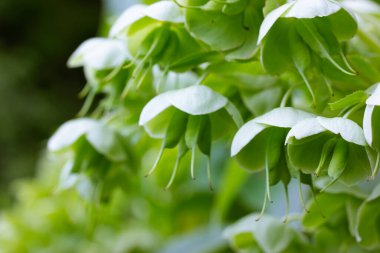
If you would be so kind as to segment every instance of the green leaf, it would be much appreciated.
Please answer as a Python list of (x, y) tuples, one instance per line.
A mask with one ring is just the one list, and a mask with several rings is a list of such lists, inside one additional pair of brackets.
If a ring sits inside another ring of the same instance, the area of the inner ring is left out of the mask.
[(247, 36), (247, 32), (242, 25), (242, 15), (234, 15), (230, 16), (215, 12), (193, 9), (186, 9), (185, 16), (186, 14), (186, 25), (189, 31), (193, 36), (209, 45), (215, 50), (224, 51), (234, 49), (242, 46)]
[(361, 104), (365, 102), (368, 96), (366, 92), (361, 90), (358, 90), (334, 102), (330, 103), (329, 104), (330, 109), (333, 110), (342, 110), (348, 107), (353, 106), (356, 104)]
[(164, 142), (164, 147), (167, 148), (173, 148), (179, 143), (181, 139), (184, 135), (185, 134), (188, 117), (189, 116), (185, 113), (181, 111), (176, 110), (173, 115), (166, 131)]
[(344, 171), (346, 167), (347, 163), (348, 151), (348, 144), (344, 141), (339, 139), (335, 145), (335, 146), (330, 162), (328, 169), (328, 175), (334, 179), (336, 179), (340, 177)]

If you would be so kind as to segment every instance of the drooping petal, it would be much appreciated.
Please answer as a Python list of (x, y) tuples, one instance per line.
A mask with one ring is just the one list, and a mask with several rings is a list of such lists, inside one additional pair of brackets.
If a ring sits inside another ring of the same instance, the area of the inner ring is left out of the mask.
[(91, 129), (99, 125), (99, 122), (91, 119), (85, 118), (80, 119), (71, 120), (63, 124), (50, 139), (48, 142), (48, 149), (54, 152), (62, 150), (68, 147), (77, 141), (81, 136), (85, 134)]
[(147, 7), (146, 5), (140, 4), (136, 4), (125, 10), (112, 26), (109, 34), (112, 38), (116, 36), (122, 32), (130, 25), (145, 16), (144, 11)]
[(170, 91), (166, 93), (166, 98), (169, 102), (172, 105), (178, 109), (192, 115), (202, 115), (211, 113), (216, 111), (226, 106), (228, 102), (227, 98), (207, 87), (202, 85), (195, 85), (182, 89)]

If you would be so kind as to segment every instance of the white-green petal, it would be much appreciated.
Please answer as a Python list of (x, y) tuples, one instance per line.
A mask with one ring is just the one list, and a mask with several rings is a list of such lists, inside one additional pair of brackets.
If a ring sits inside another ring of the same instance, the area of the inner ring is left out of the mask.
[(344, 7), (354, 13), (365, 14), (376, 14), (380, 13), (380, 5), (368, 0), (346, 0), (341, 3), (343, 7)]
[(309, 118), (315, 117), (313, 114), (289, 107), (284, 107), (282, 108), (276, 108), (265, 114), (258, 117), (254, 119), (255, 122), (272, 126), (280, 127), (285, 128), (290, 128), (302, 120)]
[(171, 1), (161, 1), (154, 3), (143, 10), (144, 14), (149, 17), (160, 21), (164, 21), (176, 23), (182, 23), (186, 20), (184, 20), (184, 16), (182, 12), (180, 7), (173, 2)]
[(231, 147), (231, 156), (234, 156), (240, 152), (252, 139), (266, 128), (270, 126), (263, 125), (255, 122), (255, 120), (251, 120), (242, 126), (238, 131), (234, 137)]
[(269, 31), (271, 28), (280, 17), (295, 3), (293, 2), (289, 3), (287, 3), (279, 7), (268, 14), (265, 18), (263, 22), (260, 27), (259, 33), (258, 40), (257, 44), (259, 44)]
[(70, 57), (67, 65), (70, 67), (78, 67), (83, 66), (90, 67), (97, 70), (113, 68), (120, 66), (124, 61), (130, 58), (125, 42), (119, 40), (102, 38), (92, 38), (82, 43), (74, 52)]
[(328, 16), (333, 14), (339, 11), (342, 7), (337, 3), (333, 1), (329, 0), (296, 0), (293, 5), (285, 15), (285, 17), (304, 18), (311, 18)]
[(132, 6), (125, 10), (112, 26), (110, 30), (109, 34), (112, 38), (118, 35), (123, 32), (126, 28), (138, 20), (144, 17), (145, 16), (144, 11), (147, 7), (146, 5), (141, 4), (137, 4)]
[(291, 138), (294, 138), (298, 140), (314, 135), (315, 135), (323, 132), (327, 130), (323, 127), (321, 125), (317, 119), (318, 118), (310, 118), (301, 121), (292, 127), (288, 134), (286, 138), (286, 143), (288, 143)]
[(369, 145), (372, 145), (373, 140), (372, 131), (372, 117), (373, 111), (375, 107), (374, 105), (367, 105), (365, 111), (363, 119), (363, 127), (364, 135), (366, 140)]
[(217, 111), (222, 108), (225, 107), (228, 102), (228, 99), (218, 93), (207, 87), (202, 85), (195, 85), (183, 89), (170, 91), (166, 93), (166, 97), (171, 105), (182, 111), (192, 115), (202, 115), (211, 113)]
[(369, 105), (380, 106), (380, 84), (377, 84), (376, 88), (373, 91), (370, 97), (366, 100), (366, 104)]
[(98, 122), (91, 119), (83, 118), (81, 119), (71, 120), (63, 124), (50, 139), (48, 142), (48, 149), (53, 152), (59, 151), (64, 149), (68, 147), (77, 141), (81, 136), (85, 134), (91, 129), (100, 124)]
[(364, 146), (366, 145), (366, 142), (362, 128), (356, 123), (354, 121), (344, 118), (331, 118), (317, 117), (318, 120), (321, 125), (322, 126), (328, 130), (335, 134), (339, 134), (343, 139), (349, 142)]
[(124, 148), (119, 137), (115, 132), (115, 131), (108, 127), (102, 124), (98, 124), (91, 129), (87, 134), (86, 137), (88, 141), (99, 153), (105, 155), (109, 160), (116, 161), (122, 161), (126, 160), (126, 153)]
[(171, 106), (170, 102), (167, 99), (167, 93), (163, 93), (155, 97), (147, 103), (140, 114), (139, 125), (144, 125), (166, 109)]

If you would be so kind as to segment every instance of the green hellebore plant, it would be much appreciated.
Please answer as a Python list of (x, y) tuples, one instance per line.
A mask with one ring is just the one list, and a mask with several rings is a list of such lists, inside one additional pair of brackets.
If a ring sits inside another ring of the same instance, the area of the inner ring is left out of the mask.
[(268, 215), (262, 216), (260, 220), (255, 222), (260, 216), (259, 214), (253, 214), (245, 217), (226, 228), (223, 235), (229, 242), (233, 249), (237, 252), (262, 252), (266, 253), (281, 252), (289, 252), (293, 253), (300, 252), (313, 252), (311, 247), (309, 246), (305, 237), (289, 225), (284, 223), (277, 219)]
[(128, 79), (129, 73), (121, 70), (124, 65), (131, 60), (131, 56), (124, 41), (118, 39), (104, 38), (92, 38), (82, 43), (69, 58), (67, 65), (72, 68), (79, 67), (83, 67), (88, 84), (84, 89), (82, 93), (83, 96), (88, 94), (87, 99), (79, 115), (85, 115), (89, 108), (96, 94), (104, 91), (110, 97), (109, 102), (110, 106), (117, 101)]
[(356, 123), (348, 119), (338, 117), (334, 118), (317, 117), (304, 120), (295, 125), (289, 132), (286, 138), (287, 148), (290, 164), (295, 168), (307, 174), (315, 173), (318, 176), (326, 172), (333, 179), (323, 190), (333, 184), (338, 179), (348, 185), (354, 185), (370, 175), (371, 168), (366, 151), (366, 143), (363, 131)]
[(193, 68), (204, 62), (214, 59), (219, 59), (219, 56), (212, 52), (189, 35), (184, 26), (184, 15), (182, 9), (177, 5), (171, 1), (160, 1), (148, 6), (144, 5), (135, 5), (126, 10), (112, 26), (110, 32), (110, 37), (119, 37), (124, 38), (127, 42), (129, 50), (135, 62), (139, 62), (134, 71), (133, 76), (143, 79), (150, 71), (154, 64), (158, 64), (164, 71), (164, 74), (170, 70), (182, 72)]
[(378, 172), (380, 164), (380, 134), (379, 130), (380, 122), (380, 86), (378, 83), (372, 94), (366, 101), (366, 107), (363, 119), (363, 127), (364, 133), (366, 140), (371, 147), (376, 150), (377, 156), (373, 172), (372, 177), (375, 177)]
[[(241, 166), (253, 172), (261, 171), (265, 169), (266, 175), (266, 192), (264, 199), (263, 212), (265, 208), (267, 199), (271, 201), (270, 192), (270, 186), (282, 181), (286, 190), (289, 183), (291, 175), (287, 167), (285, 145), (285, 139), (288, 132), (292, 127), (302, 120), (313, 117), (315, 115), (289, 107), (282, 108), (277, 108), (248, 122), (239, 129), (233, 140), (231, 148), (231, 156), (236, 158)], [(300, 180), (300, 175), (292, 175), (297, 176)]]
[[(289, 71), (298, 73), (308, 88), (315, 105), (318, 101), (314, 91), (315, 89), (308, 79), (307, 71), (312, 71), (315, 66), (323, 65), (320, 61), (325, 60), (343, 73), (354, 76), (355, 72), (348, 63), (343, 53), (340, 42), (345, 41), (351, 38), (356, 34), (357, 28), (356, 22), (352, 15), (347, 11), (337, 2), (328, 0), (297, 0), (285, 4), (274, 10), (267, 15), (261, 25), (258, 40), (258, 44), (262, 44), (261, 53), (261, 61), (263, 66), (269, 73), (276, 74), (281, 74)], [(328, 82), (327, 84), (329, 90), (332, 90)]]
[[(48, 143), (48, 151), (55, 153), (68, 155), (68, 161), (66, 164), (61, 176), (61, 188), (68, 188), (76, 186), (80, 194), (88, 199), (95, 197), (105, 198), (111, 189), (106, 189), (102, 186), (107, 185), (107, 179), (115, 183), (123, 184), (114, 179), (121, 175), (120, 171), (125, 164), (129, 161), (129, 156), (125, 144), (124, 138), (114, 129), (101, 122), (87, 118), (82, 118), (69, 121), (62, 125), (50, 139)], [(100, 187), (101, 196), (93, 196), (96, 187)], [(113, 189), (119, 185), (111, 185)]]
[(379, 222), (380, 216), (378, 211), (380, 203), (380, 185), (377, 185), (367, 199), (363, 202), (358, 211), (357, 216), (356, 230), (355, 231), (357, 240), (361, 246), (367, 249), (376, 250), (378, 251), (380, 247), (380, 239)]
[(185, 8), (186, 25), (191, 34), (196, 38), (206, 43), (213, 49), (224, 52), (226, 60), (244, 60), (251, 59), (257, 51), (255, 43), (257, 41), (259, 26), (263, 19), (263, 15), (261, 11), (264, 5), (264, 0), (238, 0), (236, 1), (205, 1), (203, 5), (197, 7), (193, 6)]
[[(192, 154), (191, 167), (191, 174), (194, 179), (194, 168), (195, 154), (197, 147), (208, 159), (208, 175), (211, 188), (210, 161), (212, 136), (213, 132), (211, 121), (214, 117), (215, 113), (223, 113), (220, 111), (223, 107), (231, 114), (233, 119), (238, 126), (242, 124), (242, 120), (236, 108), (229, 102), (227, 98), (202, 85), (195, 85), (182, 89), (169, 91), (161, 94), (155, 97), (146, 104), (142, 111), (140, 116), (139, 125), (143, 126), (150, 137), (164, 139), (157, 159), (148, 175), (152, 174), (159, 162), (166, 148), (173, 148), (179, 145), (177, 159), (173, 171), (172, 176), (166, 188), (170, 187), (174, 179), (182, 157), (186, 154), (187, 150), (190, 149)], [(222, 132), (226, 129), (220, 129)]]

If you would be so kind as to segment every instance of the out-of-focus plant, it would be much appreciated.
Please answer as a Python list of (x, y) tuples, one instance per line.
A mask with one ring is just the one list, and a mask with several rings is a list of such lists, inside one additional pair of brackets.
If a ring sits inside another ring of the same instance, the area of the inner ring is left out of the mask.
[[(87, 99), (80, 114), (82, 118), (66, 122), (50, 139), (48, 147), (66, 162), (55, 188), (60, 196), (70, 193), (81, 202), (73, 189), (86, 199), (86, 204), (97, 215), (83, 219), (93, 225), (86, 238), (103, 246), (110, 252), (128, 251), (135, 247), (147, 252), (225, 252), (227, 240), (232, 250), (239, 252), (373, 252), (379, 251), (378, 220), (379, 189), (377, 177), (379, 165), (379, 87), (375, 84), (380, 81), (378, 40), (379, 8), (377, 2), (356, 0), (291, 0), (164, 0), (148, 4), (136, 4), (125, 10), (110, 27), (107, 38), (95, 38), (85, 41), (73, 54), (67, 63), (71, 67), (83, 67), (88, 82), (82, 93)], [(283, 220), (265, 213), (268, 200), (272, 201), (271, 191), (279, 182), (283, 182), (285, 195), (286, 208), (282, 208)], [(129, 242), (119, 249), (112, 248), (117, 244), (96, 241), (103, 225), (108, 231), (106, 238), (129, 232), (135, 234), (142, 233), (143, 243)], [(262, 213), (241, 217), (259, 209), (260, 205), (249, 206), (250, 196), (257, 197), (265, 185)], [(299, 201), (305, 209), (296, 210), (289, 202), (294, 201), (293, 178), (298, 180)], [(302, 184), (311, 188), (308, 204), (304, 204)], [(4, 224), (17, 232), (17, 222), (5, 216)], [(254, 188), (252, 180), (239, 166), (257, 175), (254, 179), (261, 184)], [(210, 185), (215, 180), (215, 193), (207, 191), (207, 176)], [(224, 224), (236, 221), (223, 232)], [(48, 201), (59, 201), (59, 197), (50, 196)], [(60, 204), (52, 204), (53, 213)], [(107, 213), (117, 208), (117, 215)], [(54, 242), (49, 241), (45, 244), (54, 247)], [(263, 170), (265, 177), (259, 177)]]

